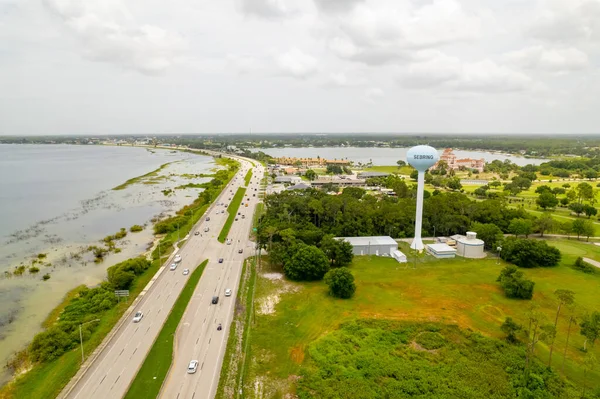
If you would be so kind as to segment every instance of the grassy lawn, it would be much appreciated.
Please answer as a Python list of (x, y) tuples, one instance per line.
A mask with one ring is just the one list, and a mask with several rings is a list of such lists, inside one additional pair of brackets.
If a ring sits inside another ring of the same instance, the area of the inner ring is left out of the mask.
[(218, 242), (224, 243), (230, 230), (238, 211), (240, 205), (243, 199), (246, 189), (244, 188), (239, 188), (227, 208), (228, 214), (228, 218), (223, 227), (218, 237)]
[[(281, 279), (259, 277), (256, 284), (256, 321), (252, 328), (249, 357), (251, 361), (244, 376), (244, 397), (272, 397), (294, 391), (293, 375), (300, 374), (308, 343), (339, 328), (340, 323), (362, 318), (420, 321), (436, 321), (473, 329), (493, 338), (504, 338), (500, 326), (507, 315), (525, 325), (527, 308), (532, 302), (538, 304), (550, 322), (554, 320), (557, 304), (553, 294), (556, 289), (569, 289), (575, 292), (578, 314), (600, 308), (598, 297), (600, 274), (588, 275), (570, 268), (577, 255), (600, 259), (600, 247), (571, 240), (549, 240), (550, 244), (559, 247), (563, 253), (563, 260), (558, 267), (549, 269), (525, 269), (524, 274), (536, 282), (533, 301), (514, 300), (506, 298), (495, 280), (506, 264), (493, 258), (480, 260), (455, 259), (451, 260), (437, 260), (427, 256), (419, 259), (415, 269), (409, 251), (402, 247), (409, 256), (409, 264), (399, 264), (392, 259), (380, 257), (356, 257), (351, 268), (356, 278), (357, 290), (352, 300), (338, 300), (327, 295), (326, 285), (322, 282), (296, 283)], [(581, 367), (583, 338), (577, 326), (572, 330), (568, 349), (565, 375), (576, 384), (581, 384), (583, 371)], [(564, 310), (559, 319), (553, 362), (555, 369), (559, 368), (565, 344), (568, 311)], [(548, 361), (548, 347), (540, 342), (536, 352), (541, 361)], [(587, 379), (600, 387), (600, 374), (597, 370)], [(600, 346), (596, 344), (595, 355), (600, 357)], [(278, 304), (274, 308), (267, 306), (274, 301)], [(266, 274), (281, 270), (264, 270)]]
[(179, 161), (174, 161), (168, 163), (162, 164), (159, 168), (144, 175), (138, 176), (128, 180), (122, 184), (113, 188), (113, 190), (122, 190), (126, 188), (130, 185), (136, 184), (137, 183), (145, 179), (149, 178), (153, 178), (157, 177), (159, 172), (170, 164)]
[(392, 166), (385, 166), (382, 165), (378, 166), (373, 166), (365, 168), (358, 172), (378, 172), (394, 174), (410, 175), (412, 168), (405, 166), (400, 168), (396, 165)]
[(252, 170), (249, 170), (246, 175), (245, 178), (245, 184), (247, 187), (250, 183), (252, 176)]
[(201, 277), (208, 260), (204, 260), (190, 275), (185, 286), (181, 292), (169, 314), (167, 319), (148, 354), (143, 364), (129, 388), (125, 398), (156, 398), (172, 362), (174, 336), (177, 328), (188, 304)]

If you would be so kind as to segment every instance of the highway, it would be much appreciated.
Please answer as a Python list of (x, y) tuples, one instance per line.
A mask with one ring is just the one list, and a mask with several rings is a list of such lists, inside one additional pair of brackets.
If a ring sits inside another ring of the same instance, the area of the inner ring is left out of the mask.
[[(233, 316), (236, 296), (244, 258), (254, 254), (254, 244), (247, 241), (252, 224), (253, 209), (258, 201), (258, 191), (262, 172), (253, 178), (244, 200), (250, 199), (250, 207), (240, 206), (240, 216), (234, 223), (229, 236), (232, 241), (231, 245), (220, 244), (212, 245), (207, 268), (185, 313), (176, 335), (173, 364), (164, 384), (160, 397), (165, 398), (190, 399), (213, 398), (216, 392), (230, 326)], [(187, 374), (187, 367), (191, 360), (198, 360), (199, 365), (195, 374)], [(217, 305), (211, 303), (212, 296), (220, 296)], [(223, 294), (229, 287), (233, 292), (228, 298)], [(217, 330), (218, 323), (222, 325), (222, 331)], [(218, 258), (223, 258), (224, 262), (218, 264)], [(244, 253), (237, 253), (240, 248)], [(257, 197), (251, 197), (255, 192)], [(243, 220), (241, 215), (246, 215)]]
[[(246, 216), (234, 222), (230, 231), (231, 245), (218, 243), (217, 238), (228, 216), (227, 206), (238, 188), (245, 186), (244, 178), (251, 165), (248, 161), (238, 159), (242, 165), (239, 171), (191, 231), (188, 239), (177, 253), (181, 255), (182, 260), (173, 272), (169, 268), (174, 254), (159, 270), (155, 281), (136, 306), (133, 313), (140, 311), (145, 315), (139, 324), (127, 321), (120, 325), (111, 340), (69, 392), (62, 397), (77, 399), (108, 398), (122, 398), (143, 362), (189, 275), (183, 275), (183, 269), (190, 269), (190, 274), (203, 260), (209, 260), (180, 325), (176, 339), (175, 361), (163, 392), (178, 392), (162, 396), (172, 398), (212, 398), (218, 384), (219, 373), (224, 353), (243, 260), (254, 253), (253, 244), (248, 241), (255, 207), (259, 199), (260, 180), (264, 173), (261, 166), (255, 167), (252, 181), (243, 202), (250, 198), (248, 208), (243, 205), (238, 210)], [(195, 374), (187, 375), (186, 369), (192, 355), (205, 365)], [(211, 305), (212, 295), (219, 295), (220, 299), (218, 305)], [(225, 297), (224, 291), (227, 287), (233, 290), (231, 297)], [(217, 322), (223, 324), (223, 330), (216, 331)], [(224, 258), (224, 263), (218, 263), (218, 258)], [(198, 388), (201, 380), (203, 389)], [(237, 253), (241, 247), (244, 253)]]

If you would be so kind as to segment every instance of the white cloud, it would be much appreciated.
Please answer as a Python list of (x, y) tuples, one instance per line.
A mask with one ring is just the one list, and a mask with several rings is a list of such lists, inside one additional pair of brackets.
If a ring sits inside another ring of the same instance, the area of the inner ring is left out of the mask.
[(600, 1), (596, 0), (540, 0), (538, 11), (534, 21), (529, 28), (529, 32), (532, 36), (542, 40), (554, 42), (570, 42), (584, 40), (600, 40), (600, 5)]
[(373, 65), (383, 64), (393, 60), (410, 58), (412, 52), (419, 49), (432, 48), (452, 43), (476, 38), (481, 28), (478, 16), (466, 13), (457, 0), (434, 0), (430, 3), (423, 5), (393, 2), (389, 3), (358, 4), (348, 16), (340, 21), (339, 28), (343, 35), (337, 34), (330, 40), (329, 47), (340, 57)]
[(293, 48), (277, 57), (277, 65), (284, 74), (295, 78), (304, 79), (308, 77), (316, 72), (318, 63), (316, 58), (308, 54), (307, 54), (296, 48)]
[(377, 87), (372, 87), (374, 88), (370, 88), (365, 91), (365, 96), (368, 101), (372, 103), (374, 103), (385, 95), (384, 91), (381, 89)]
[(56, 14), (61, 17), (65, 24), (77, 37), (83, 44), (82, 54), (90, 60), (111, 63), (149, 75), (161, 74), (173, 63), (186, 47), (186, 42), (179, 34), (165, 30), (157, 26), (145, 24), (141, 25), (136, 23), (124, 2), (117, 0), (108, 0), (98, 3), (90, 1), (82, 2), (71, 0), (44, 0), (46, 6)]
[(589, 60), (587, 54), (576, 48), (546, 48), (542, 46), (533, 46), (524, 49), (508, 53), (505, 56), (508, 61), (516, 65), (526, 69), (538, 69), (557, 73), (580, 70), (589, 66)]
[(414, 89), (439, 88), (454, 91), (489, 93), (496, 93), (522, 91), (534, 88), (534, 81), (526, 75), (502, 65), (499, 65), (491, 60), (487, 59), (478, 62), (466, 63), (462, 62), (456, 57), (452, 57), (440, 52), (433, 58), (425, 62), (413, 63), (402, 72), (399, 77), (399, 83), (404, 87)]
[(365, 0), (314, 0), (317, 7), (321, 10), (327, 12), (335, 12), (333, 13), (342, 12), (346, 12), (352, 9), (355, 5), (364, 1)]
[(286, 6), (284, 0), (241, 0), (241, 8), (242, 12), (248, 15), (253, 15), (266, 18), (274, 18), (283, 17), (288, 15), (292, 12)]

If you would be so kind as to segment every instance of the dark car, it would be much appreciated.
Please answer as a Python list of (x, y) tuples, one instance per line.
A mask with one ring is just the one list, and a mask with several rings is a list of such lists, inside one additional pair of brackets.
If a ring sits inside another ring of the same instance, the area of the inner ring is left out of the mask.
[(212, 304), (217, 304), (219, 299), (219, 297), (217, 296), (213, 296), (212, 299)]
[(219, 258), (218, 262), (221, 263), (223, 263), (224, 259), (223, 261), (223, 258)]

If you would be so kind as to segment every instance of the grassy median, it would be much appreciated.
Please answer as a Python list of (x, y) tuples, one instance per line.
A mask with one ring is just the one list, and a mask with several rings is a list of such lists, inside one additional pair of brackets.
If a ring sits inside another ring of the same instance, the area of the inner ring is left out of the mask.
[(148, 354), (143, 364), (132, 383), (125, 397), (133, 399), (142, 398), (157, 398), (162, 385), (171, 365), (173, 356), (173, 345), (175, 333), (187, 306), (201, 277), (208, 260), (206, 260), (191, 273), (186, 284), (175, 303), (165, 323)]
[(218, 242), (224, 243), (228, 235), (238, 211), (240, 205), (244, 197), (246, 189), (244, 188), (238, 188), (238, 189), (227, 209), (228, 213), (229, 213), (228, 218), (223, 227), (218, 237)]
[(252, 176), (252, 170), (249, 170), (246, 175), (245, 178), (245, 184), (247, 187), (250, 183)]

